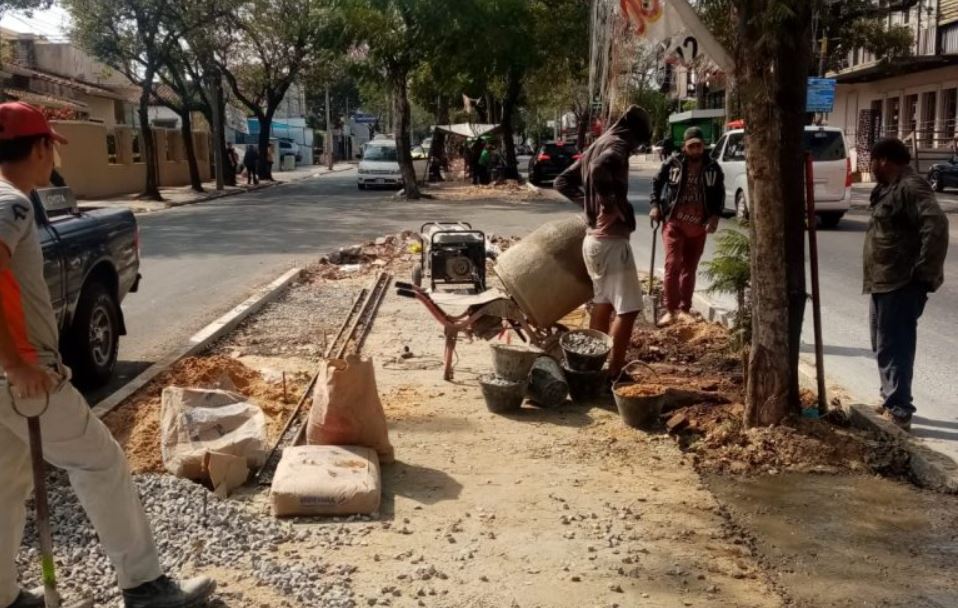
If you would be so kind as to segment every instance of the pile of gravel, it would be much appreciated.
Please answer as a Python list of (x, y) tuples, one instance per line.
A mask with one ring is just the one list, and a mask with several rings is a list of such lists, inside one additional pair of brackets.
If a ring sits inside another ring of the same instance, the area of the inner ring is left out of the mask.
[[(343, 526), (321, 526), (317, 532), (296, 530), (289, 524), (252, 513), (239, 502), (218, 499), (202, 487), (188, 481), (166, 475), (149, 475), (135, 477), (145, 509), (152, 524), (163, 567), (172, 577), (218, 567), (246, 574), (260, 587), (268, 587), (289, 602), (289, 606), (322, 606), (326, 608), (355, 608), (357, 603), (350, 585), (355, 566), (332, 565), (317, 558), (298, 555), (292, 560), (280, 552), (286, 542), (298, 548), (342, 546), (353, 542), (343, 537)], [(95, 605), (120, 608), (122, 604), (111, 564), (99, 545), (96, 535), (63, 474), (52, 475), (49, 492), (54, 529), (54, 541), (61, 592), (68, 598), (95, 597)], [(38, 584), (39, 576), (37, 543), (31, 502), (24, 544), (17, 561), (25, 584)], [(219, 598), (219, 606), (252, 606), (232, 587)]]

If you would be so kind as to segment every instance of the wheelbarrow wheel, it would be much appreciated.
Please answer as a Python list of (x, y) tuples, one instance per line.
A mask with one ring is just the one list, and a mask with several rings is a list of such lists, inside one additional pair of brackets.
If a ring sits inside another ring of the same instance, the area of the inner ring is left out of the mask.
[(422, 265), (417, 263), (414, 267), (412, 271), (411, 279), (413, 284), (417, 287), (422, 287), (423, 274), (423, 270)]

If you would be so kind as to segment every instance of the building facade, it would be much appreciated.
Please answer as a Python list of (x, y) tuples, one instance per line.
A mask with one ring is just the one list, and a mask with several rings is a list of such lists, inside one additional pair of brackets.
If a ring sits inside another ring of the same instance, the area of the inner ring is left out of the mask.
[(958, 0), (920, 0), (913, 8), (888, 15), (888, 24), (908, 27), (914, 36), (911, 56), (890, 60), (878, 57), (859, 49), (848, 54), (845, 67), (833, 75), (837, 82), (835, 109), (828, 117), (829, 124), (842, 127), (854, 152), (853, 159), (856, 169), (867, 177), (870, 147), (880, 138), (893, 137), (908, 141), (918, 153), (922, 169), (950, 155), (953, 143), (958, 133)]

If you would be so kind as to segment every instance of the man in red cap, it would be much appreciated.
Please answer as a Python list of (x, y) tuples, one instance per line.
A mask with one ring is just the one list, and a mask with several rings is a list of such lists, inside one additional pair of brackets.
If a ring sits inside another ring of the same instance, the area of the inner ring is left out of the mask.
[(44, 600), (41, 594), (20, 589), (15, 559), (21, 543), (31, 482), (26, 420), (13, 409), (49, 399), (49, 405), (41, 416), (44, 458), (65, 471), (116, 570), (126, 608), (191, 608), (205, 606), (216, 585), (205, 577), (178, 584), (162, 574), (153, 536), (122, 451), (102, 422), (94, 416), (82, 395), (69, 383), (70, 371), (62, 363), (58, 349), (58, 327), (44, 275), (44, 263), (30, 191), (48, 184), (53, 169), (56, 146), (68, 142), (54, 131), (39, 110), (25, 103), (0, 103), (0, 372), (0, 500), (0, 608), (44, 607)]

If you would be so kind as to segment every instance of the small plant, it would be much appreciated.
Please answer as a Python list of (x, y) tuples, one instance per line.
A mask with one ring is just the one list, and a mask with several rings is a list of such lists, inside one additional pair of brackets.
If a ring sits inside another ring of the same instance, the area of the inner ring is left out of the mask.
[(738, 349), (744, 349), (751, 343), (751, 316), (750, 287), (751, 274), (750, 257), (750, 241), (747, 233), (732, 229), (725, 229), (720, 232), (717, 240), (715, 253), (712, 260), (703, 263), (703, 274), (711, 283), (708, 293), (727, 293), (736, 296), (737, 310), (734, 331), (734, 342)]

